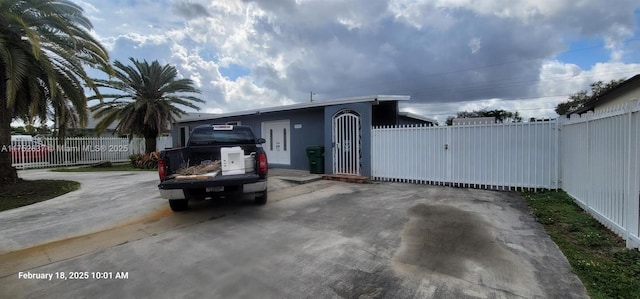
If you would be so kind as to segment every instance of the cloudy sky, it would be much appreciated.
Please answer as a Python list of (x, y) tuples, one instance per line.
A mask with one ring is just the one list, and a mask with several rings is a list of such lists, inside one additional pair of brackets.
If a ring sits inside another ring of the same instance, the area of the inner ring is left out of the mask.
[(193, 79), (202, 91), (202, 112), (229, 112), (309, 101), (310, 91), (318, 101), (347, 97), (378, 94), (411, 95), (411, 100), (401, 106), (404, 110), (441, 120), (458, 111), (486, 108), (520, 111), (525, 117), (555, 117), (554, 107), (568, 95), (587, 88), (594, 81), (628, 78), (640, 72), (640, 3), (636, 0), (617, 0), (613, 2), (597, 0), (389, 0), (385, 1), (357, 0), (216, 0), (77, 0), (93, 23), (95, 34), (108, 49), (112, 59), (126, 62), (130, 57), (174, 65), (182, 76)]

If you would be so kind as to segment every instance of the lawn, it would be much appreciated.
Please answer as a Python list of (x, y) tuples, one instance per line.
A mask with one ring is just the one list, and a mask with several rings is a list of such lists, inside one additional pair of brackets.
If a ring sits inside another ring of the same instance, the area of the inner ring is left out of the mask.
[(592, 298), (640, 298), (640, 250), (625, 248), (625, 241), (616, 235), (593, 218), (573, 202), (572, 198), (562, 191), (547, 191), (535, 193), (523, 193), (523, 197), (527, 200), (536, 220), (543, 225), (546, 231), (568, 259), (574, 271), (581, 280)]
[(80, 188), (80, 183), (74, 181), (60, 180), (24, 180), (20, 179), (17, 183), (10, 186), (0, 187), (0, 211), (7, 210), (51, 199), (69, 192), (74, 191)]

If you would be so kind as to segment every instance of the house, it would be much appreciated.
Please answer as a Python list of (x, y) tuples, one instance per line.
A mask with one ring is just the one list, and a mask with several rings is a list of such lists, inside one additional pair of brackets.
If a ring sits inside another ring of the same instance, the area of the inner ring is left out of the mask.
[(420, 115), (408, 112), (398, 112), (398, 125), (420, 125), (433, 126), (437, 126), (438, 124), (437, 120)]
[(640, 73), (631, 78), (619, 84), (619, 85), (583, 104), (581, 108), (567, 114), (567, 118), (572, 114), (582, 114), (591, 111), (598, 113), (610, 110), (615, 107), (619, 107), (629, 102), (640, 99)]
[[(373, 126), (399, 125), (407, 115), (399, 112), (398, 106), (399, 102), (409, 100), (409, 96), (385, 95), (373, 95), (311, 102), (215, 115), (206, 119), (177, 121), (171, 130), (175, 146), (182, 146), (187, 143), (189, 132), (196, 126), (206, 124), (224, 124), (245, 125), (251, 127), (257, 136), (267, 140), (263, 147), (267, 153), (270, 167), (310, 170), (310, 166), (306, 153), (307, 146), (324, 146), (324, 172), (330, 174), (343, 174), (371, 176), (371, 131)], [(429, 119), (417, 119), (409, 117), (413, 122), (434, 123)]]
[[(96, 136), (97, 131), (95, 129), (100, 120), (95, 118), (91, 113), (86, 126), (82, 128), (75, 128), (73, 132), (79, 135), (83, 135)], [(194, 120), (208, 118), (215, 116), (217, 114), (209, 113), (192, 112), (188, 112), (180, 117), (176, 121), (190, 120)], [(116, 133), (116, 126), (118, 125), (118, 121), (115, 121), (108, 126), (98, 137), (122, 137)], [(171, 124), (164, 131), (160, 133), (160, 136), (166, 136), (170, 135), (171, 131)]]
[(97, 124), (101, 121), (94, 117), (93, 113), (90, 112), (89, 118), (88, 118), (86, 126), (82, 128), (76, 128), (75, 131), (80, 135), (85, 135), (103, 137), (120, 137), (116, 132), (116, 127), (118, 123), (116, 122), (111, 123), (105, 130), (98, 135), (96, 130)]

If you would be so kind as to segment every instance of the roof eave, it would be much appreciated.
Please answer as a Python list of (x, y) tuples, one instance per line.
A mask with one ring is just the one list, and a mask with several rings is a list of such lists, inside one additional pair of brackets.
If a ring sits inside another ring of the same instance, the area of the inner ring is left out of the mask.
[[(395, 101), (406, 101), (410, 100), (410, 96), (398, 95), (371, 95), (367, 96), (353, 97), (335, 99), (327, 101), (319, 101), (304, 103), (300, 103), (282, 106), (270, 107), (265, 108), (248, 110), (230, 113), (219, 114), (214, 117), (208, 118), (197, 119), (198, 121), (205, 120), (212, 120), (229, 117), (233, 117), (250, 115), (274, 112), (286, 111), (302, 109), (323, 107), (328, 106), (349, 104), (351, 103)], [(197, 120), (179, 120), (175, 123), (183, 123)]]
[(404, 112), (402, 111), (398, 113), (399, 115), (404, 116), (415, 119), (427, 122), (436, 123), (437, 123), (437, 120), (427, 117), (409, 112)]

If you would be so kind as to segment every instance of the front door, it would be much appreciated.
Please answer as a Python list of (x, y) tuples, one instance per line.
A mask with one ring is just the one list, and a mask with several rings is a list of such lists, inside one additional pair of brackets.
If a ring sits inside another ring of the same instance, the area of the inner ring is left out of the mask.
[(361, 169), (361, 130), (360, 117), (357, 112), (349, 110), (343, 110), (334, 115), (332, 122), (333, 162), (333, 173), (337, 174), (360, 175)]
[(262, 135), (266, 142), (263, 147), (267, 155), (268, 161), (271, 164), (275, 164), (290, 165), (290, 123), (288, 119), (280, 121), (262, 122)]

